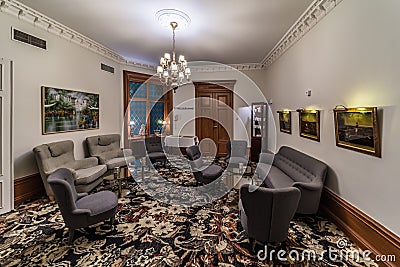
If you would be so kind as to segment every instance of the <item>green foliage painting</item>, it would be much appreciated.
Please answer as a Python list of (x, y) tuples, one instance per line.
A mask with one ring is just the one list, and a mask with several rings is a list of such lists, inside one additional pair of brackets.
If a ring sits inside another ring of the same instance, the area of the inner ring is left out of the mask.
[(71, 131), (91, 129), (99, 129), (99, 94), (94, 94), (75, 91), (42, 86), (42, 133), (45, 134)]

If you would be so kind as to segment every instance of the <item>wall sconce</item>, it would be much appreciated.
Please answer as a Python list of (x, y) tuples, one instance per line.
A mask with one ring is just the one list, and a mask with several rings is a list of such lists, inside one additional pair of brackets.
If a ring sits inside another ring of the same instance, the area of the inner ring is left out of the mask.
[(346, 111), (349, 109), (343, 105), (337, 105), (332, 109), (335, 111)]

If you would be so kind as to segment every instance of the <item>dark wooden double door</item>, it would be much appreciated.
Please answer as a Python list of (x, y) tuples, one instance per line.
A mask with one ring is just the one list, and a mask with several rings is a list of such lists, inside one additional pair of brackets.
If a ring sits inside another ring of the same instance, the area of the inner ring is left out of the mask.
[(227, 155), (226, 143), (233, 137), (233, 95), (232, 90), (228, 89), (233, 87), (232, 83), (226, 84), (213, 84), (211, 83), (195, 82), (196, 101), (195, 108), (196, 118), (195, 122), (196, 132), (200, 142), (200, 147), (203, 154), (222, 156)]

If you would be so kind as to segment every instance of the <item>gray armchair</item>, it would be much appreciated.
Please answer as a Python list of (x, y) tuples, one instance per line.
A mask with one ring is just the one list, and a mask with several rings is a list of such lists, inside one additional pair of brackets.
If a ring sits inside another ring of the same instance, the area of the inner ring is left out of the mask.
[(75, 229), (86, 227), (105, 220), (111, 218), (111, 223), (112, 225), (118, 203), (118, 199), (114, 193), (110, 191), (102, 191), (89, 195), (86, 193), (77, 193), (75, 189), (73, 174), (69, 169), (61, 168), (50, 175), (47, 180), (53, 192), (66, 226), (69, 228), (69, 234), (68, 245), (72, 244)]
[(257, 241), (263, 244), (272, 243), (279, 243), (287, 239), (289, 225), (296, 211), (300, 198), (300, 190), (296, 188), (292, 187), (277, 189), (264, 188), (262, 187), (257, 188), (251, 185), (247, 184), (240, 187), (240, 193), (241, 199), (239, 203), (240, 220), (243, 227), (248, 236), (252, 252), (254, 251), (256, 241)]
[(112, 170), (116, 167), (121, 167), (126, 165), (126, 160), (133, 160), (132, 153), (131, 149), (124, 149), (120, 148), (120, 134), (109, 134), (107, 135), (92, 136), (86, 138), (86, 142), (90, 156), (97, 157), (100, 163), (106, 165), (108, 170)]
[(186, 152), (189, 159), (189, 162), (191, 166), (191, 168), (196, 180), (202, 183), (207, 184), (212, 182), (222, 175), (223, 169), (219, 166), (214, 164), (208, 165), (203, 162), (200, 150), (199, 151), (199, 146), (195, 145), (187, 148), (186, 147)]
[(68, 168), (73, 175), (77, 192), (89, 192), (102, 182), (103, 178), (102, 176), (107, 170), (106, 165), (98, 165), (98, 159), (94, 157), (91, 157), (79, 160), (75, 160), (74, 153), (74, 144), (72, 140), (66, 140), (68, 141), (63, 141), (45, 144), (35, 147), (33, 150), (43, 182), (47, 194), (52, 201), (53, 199), (53, 193), (47, 181), (48, 176), (60, 168)]
[(228, 164), (233, 165), (238, 165), (239, 163), (243, 163), (246, 167), (248, 163), (247, 148), (247, 141), (243, 140), (233, 140), (227, 142), (227, 150), (228, 154), (225, 160)]

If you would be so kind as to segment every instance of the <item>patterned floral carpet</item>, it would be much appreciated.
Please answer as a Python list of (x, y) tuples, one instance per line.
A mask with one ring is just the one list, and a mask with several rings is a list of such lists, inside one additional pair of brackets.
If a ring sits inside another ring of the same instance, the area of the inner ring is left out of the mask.
[[(68, 232), (64, 227), (63, 219), (56, 204), (43, 198), (21, 205), (15, 210), (0, 217), (0, 266), (210, 266), (378, 266), (374, 263), (367, 261), (340, 257), (339, 243), (346, 245), (344, 249), (355, 251), (358, 256), (361, 252), (334, 224), (319, 216), (314, 217), (298, 216), (291, 222), (288, 240), (278, 246), (268, 246), (268, 254), (275, 250), (271, 258), (260, 260), (249, 252), (248, 240), (239, 221), (237, 206), (238, 192), (233, 190), (217, 201), (202, 207), (188, 207), (170, 206), (160, 202), (147, 195), (133, 180), (129, 179), (125, 185), (135, 192), (134, 198), (120, 198), (115, 222), (113, 226), (106, 222), (76, 231), (74, 243), (71, 247), (67, 245)], [(169, 181), (190, 186), (197, 185), (188, 168), (178, 167), (158, 168), (158, 172)], [(313, 250), (317, 253), (316, 259), (307, 257), (307, 250)], [(286, 259), (278, 259), (277, 253), (280, 249), (286, 253)], [(336, 252), (336, 259), (326, 253), (322, 254), (323, 250)], [(305, 255), (304, 259), (292, 260), (296, 255)], [(111, 185), (104, 184), (99, 189), (109, 188)], [(261, 245), (258, 249), (264, 249)]]

